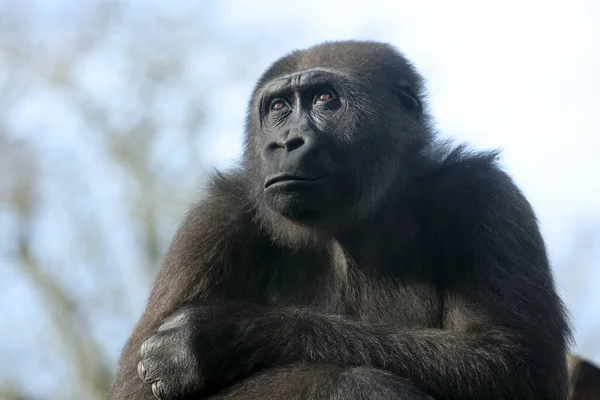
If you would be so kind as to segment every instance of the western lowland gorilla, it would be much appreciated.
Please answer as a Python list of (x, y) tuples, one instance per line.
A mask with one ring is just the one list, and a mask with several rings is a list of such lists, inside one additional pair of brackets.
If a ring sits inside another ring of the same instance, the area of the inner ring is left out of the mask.
[(249, 105), (243, 159), (238, 168), (213, 175), (207, 196), (188, 212), (171, 244), (145, 310), (123, 352), (111, 399), (164, 399), (565, 399), (568, 391), (566, 353), (570, 332), (563, 305), (555, 289), (544, 244), (533, 209), (509, 176), (498, 167), (495, 152), (478, 152), (437, 140), (423, 99), (424, 81), (409, 62), (391, 46), (374, 42), (330, 42), (292, 53), (275, 62), (258, 81)]

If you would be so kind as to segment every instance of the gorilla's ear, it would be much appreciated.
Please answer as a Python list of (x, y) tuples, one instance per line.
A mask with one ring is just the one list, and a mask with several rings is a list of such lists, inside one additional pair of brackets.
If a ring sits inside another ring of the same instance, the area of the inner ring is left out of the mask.
[(421, 119), (423, 111), (422, 108), (422, 104), (418, 97), (414, 93), (411, 89), (409, 84), (405, 81), (400, 81), (396, 86), (396, 93), (405, 109), (412, 115), (417, 119)]

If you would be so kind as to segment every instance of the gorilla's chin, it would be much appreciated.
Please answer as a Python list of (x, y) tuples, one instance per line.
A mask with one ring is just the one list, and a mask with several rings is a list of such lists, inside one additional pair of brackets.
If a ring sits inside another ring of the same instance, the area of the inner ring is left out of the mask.
[(265, 198), (267, 206), (276, 213), (292, 221), (305, 225), (313, 225), (318, 223), (320, 214), (322, 216), (324, 203), (323, 198), (318, 191), (312, 190), (289, 190), (291, 185), (290, 185), (271, 187), (265, 190)]
[(321, 219), (320, 217), (321, 213), (318, 211), (301, 208), (291, 208), (287, 209), (278, 211), (278, 213), (287, 219), (294, 222), (307, 227), (313, 227), (318, 226)]

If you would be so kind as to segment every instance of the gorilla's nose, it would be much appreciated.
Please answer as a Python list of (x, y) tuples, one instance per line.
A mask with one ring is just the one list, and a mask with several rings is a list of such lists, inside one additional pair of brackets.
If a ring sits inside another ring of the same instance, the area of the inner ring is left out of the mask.
[(309, 133), (297, 132), (291, 134), (286, 137), (273, 138), (263, 149), (262, 154), (265, 170), (272, 173), (277, 172), (281, 172), (308, 171), (318, 167), (318, 157), (320, 144), (316, 137)]
[(305, 139), (301, 136), (294, 136), (296, 137), (289, 138), (283, 143), (283, 147), (289, 152), (291, 152), (301, 147), (305, 144)]
[(279, 151), (292, 152), (296, 150), (301, 148), (306, 145), (310, 145), (310, 140), (302, 135), (294, 135), (280, 141), (276, 141), (270, 142), (267, 146), (267, 151)]

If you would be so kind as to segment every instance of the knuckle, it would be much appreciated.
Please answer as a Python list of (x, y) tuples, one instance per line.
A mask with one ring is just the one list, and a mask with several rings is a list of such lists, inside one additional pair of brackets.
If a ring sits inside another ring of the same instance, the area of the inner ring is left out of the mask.
[(159, 328), (157, 332), (162, 332), (167, 330), (179, 328), (187, 324), (191, 319), (187, 310), (183, 310), (167, 318)]
[(163, 382), (161, 381), (157, 381), (152, 384), (152, 392), (155, 397), (160, 400), (164, 400), (166, 397), (166, 388)]
[(207, 321), (207, 319), (214, 318), (218, 308), (214, 306), (195, 306), (193, 307), (188, 307), (181, 309), (164, 320), (158, 331), (163, 332), (169, 330), (180, 329), (184, 327)]
[(140, 348), (140, 350), (142, 357), (146, 356), (147, 354), (151, 352), (157, 347), (158, 343), (158, 339), (156, 336), (152, 336), (152, 337), (143, 342)]
[(142, 380), (148, 383), (153, 382), (157, 377), (159, 371), (156, 367), (156, 363), (147, 360), (143, 360), (138, 363), (137, 370), (138, 374)]

